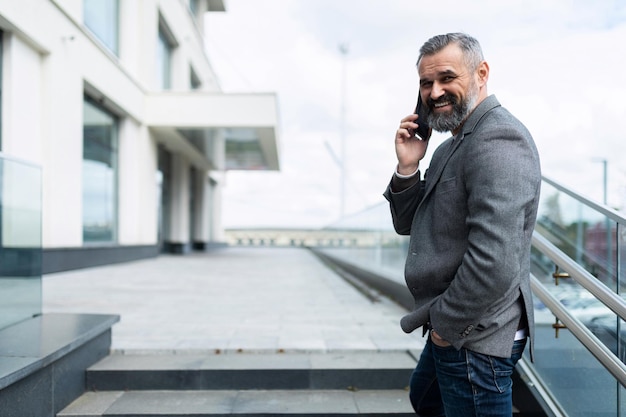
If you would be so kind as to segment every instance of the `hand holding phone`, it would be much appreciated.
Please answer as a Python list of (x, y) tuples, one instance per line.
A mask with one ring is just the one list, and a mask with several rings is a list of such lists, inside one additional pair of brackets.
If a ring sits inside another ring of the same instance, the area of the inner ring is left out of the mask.
[(419, 139), (426, 141), (430, 138), (432, 131), (431, 127), (427, 124), (428, 108), (422, 103), (421, 95), (418, 91), (418, 98), (416, 107), (414, 113), (420, 117), (414, 122), (418, 124), (418, 128), (414, 131), (414, 135)]

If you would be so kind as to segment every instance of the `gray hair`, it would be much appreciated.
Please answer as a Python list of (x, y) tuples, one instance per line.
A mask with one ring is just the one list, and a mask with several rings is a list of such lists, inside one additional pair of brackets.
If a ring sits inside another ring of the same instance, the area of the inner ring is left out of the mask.
[(481, 46), (475, 38), (463, 33), (447, 33), (449, 34), (438, 35), (431, 38), (422, 45), (416, 66), (418, 65), (423, 57), (433, 55), (439, 52), (447, 46), (454, 43), (459, 46), (463, 53), (465, 62), (468, 68), (473, 71), (477, 69), (479, 65), (484, 59)]

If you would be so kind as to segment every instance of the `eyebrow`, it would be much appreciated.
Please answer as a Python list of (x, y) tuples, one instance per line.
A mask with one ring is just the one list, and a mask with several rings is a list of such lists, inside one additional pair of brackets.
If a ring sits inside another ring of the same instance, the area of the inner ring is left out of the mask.
[(443, 76), (447, 76), (451, 75), (456, 76), (457, 74), (456, 72), (450, 69), (444, 71), (442, 71), (436, 74), (440, 77)]
[[(455, 77), (459, 75), (456, 72), (451, 69), (447, 69), (436, 73), (435, 79), (436, 78), (440, 78), (446, 76), (453, 76)], [(425, 83), (432, 81), (428, 78), (420, 78), (420, 80), (419, 84), (422, 85)]]

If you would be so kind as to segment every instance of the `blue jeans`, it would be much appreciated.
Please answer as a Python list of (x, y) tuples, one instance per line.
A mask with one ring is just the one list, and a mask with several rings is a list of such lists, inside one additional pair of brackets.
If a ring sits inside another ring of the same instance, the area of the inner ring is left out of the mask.
[(515, 341), (511, 358), (500, 358), (477, 353), (466, 349), (456, 350), (453, 346), (441, 347), (433, 344), (429, 338), (410, 380), (410, 401), (419, 417), (512, 417), (512, 374), (516, 364), (521, 357), (526, 344), (526, 339)]

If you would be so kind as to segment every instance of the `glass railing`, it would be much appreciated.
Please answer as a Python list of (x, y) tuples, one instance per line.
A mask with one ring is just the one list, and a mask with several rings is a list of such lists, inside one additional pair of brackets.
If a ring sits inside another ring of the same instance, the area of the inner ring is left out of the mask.
[(404, 279), (403, 271), (408, 247), (409, 236), (400, 236), (394, 230), (389, 211), (388, 204), (382, 203), (370, 207), (360, 212), (350, 215), (327, 227), (326, 230), (341, 235), (358, 235), (358, 239), (353, 239), (351, 244), (347, 245), (317, 248), (328, 255), (350, 262), (357, 263), (363, 268), (381, 274), (389, 279), (403, 283)]
[[(621, 213), (577, 194), (544, 177), (536, 231), (540, 236), (535, 239), (532, 256), (536, 293), (543, 293), (544, 300), (557, 302), (556, 309), (563, 306), (566, 312), (561, 314), (545, 304), (540, 294), (535, 298), (536, 334), (536, 355), (531, 370), (568, 416), (606, 415), (611, 416), (626, 416), (626, 405), (624, 401), (624, 380), (626, 353), (625, 307), (623, 298), (626, 220)], [(567, 328), (561, 328), (568, 318)]]
[(626, 256), (626, 226), (622, 223), (624, 216), (609, 208), (578, 195), (550, 180), (544, 178), (536, 230), (605, 285), (617, 293), (622, 293), (626, 274), (626, 269), (623, 262)]
[(42, 263), (41, 214), (41, 169), (36, 166), (9, 158), (0, 153), (0, 329), (41, 313), (41, 267)]
[[(559, 265), (547, 254), (545, 248), (534, 241), (531, 257), (535, 298), (535, 314), (536, 328), (534, 364), (530, 360), (527, 350), (520, 367), (528, 378), (532, 378), (539, 396), (552, 408), (555, 415), (584, 416), (595, 415), (618, 416), (625, 415), (624, 387), (615, 376), (581, 340), (581, 331), (599, 351), (605, 350), (622, 365), (626, 357), (626, 328), (623, 317), (612, 311), (617, 303), (624, 310), (622, 295), (625, 281), (626, 239), (626, 222), (620, 213), (583, 197), (544, 177), (535, 235), (539, 235), (572, 261), (581, 271), (571, 275), (567, 263)], [(363, 237), (353, 240), (359, 244), (337, 247), (326, 247), (315, 249), (344, 262), (352, 262), (379, 274), (386, 278), (404, 282), (403, 272), (409, 237), (396, 235), (393, 230), (388, 204), (384, 202), (333, 224), (326, 229), (341, 234), (360, 232)], [(539, 296), (545, 294), (565, 309), (572, 321), (555, 313)], [(564, 327), (564, 319), (572, 326), (580, 327), (580, 332)]]
[[(534, 361), (531, 363), (528, 350), (518, 366), (532, 387), (536, 388), (544, 402), (549, 404), (555, 415), (564, 415), (572, 417), (595, 416), (623, 416), (625, 411), (622, 401), (624, 393), (623, 381), (625, 368), (619, 357), (615, 356), (608, 347), (614, 336), (609, 329), (617, 323), (611, 323), (608, 316), (602, 326), (587, 327), (573, 315), (569, 311), (534, 275), (532, 281), (536, 304), (535, 313), (536, 317)], [(537, 317), (538, 310), (544, 313)], [(555, 321), (555, 317), (560, 317), (559, 322)]]

